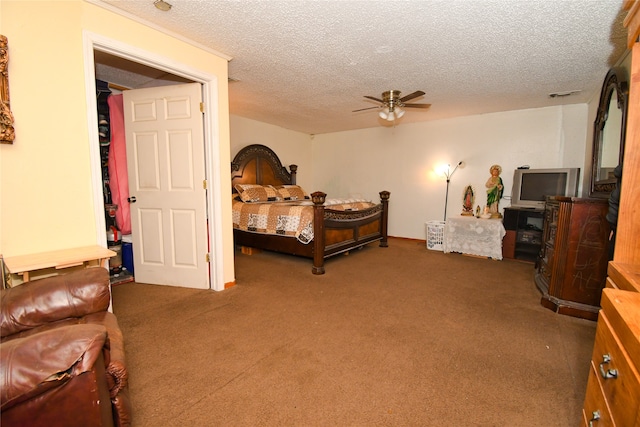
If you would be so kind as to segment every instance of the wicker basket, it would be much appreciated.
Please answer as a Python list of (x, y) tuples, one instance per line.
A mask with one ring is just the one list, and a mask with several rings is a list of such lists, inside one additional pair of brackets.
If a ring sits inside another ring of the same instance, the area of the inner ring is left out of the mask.
[(426, 245), (427, 249), (434, 250), (443, 251), (444, 231), (445, 221), (429, 221), (425, 223), (426, 239)]

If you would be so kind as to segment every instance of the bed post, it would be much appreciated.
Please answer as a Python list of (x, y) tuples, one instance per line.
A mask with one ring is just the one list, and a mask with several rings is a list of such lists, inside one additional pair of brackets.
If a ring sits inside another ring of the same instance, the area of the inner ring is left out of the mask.
[(318, 191), (311, 194), (312, 200), (314, 204), (314, 220), (313, 259), (312, 273), (318, 275), (325, 274), (324, 263), (324, 247), (325, 243), (324, 228), (324, 206), (326, 195), (326, 193)]
[(382, 238), (379, 245), (381, 247), (388, 247), (387, 236), (388, 238), (388, 233), (387, 229), (388, 223), (388, 203), (390, 195), (390, 191), (382, 191), (379, 193), (382, 205), (382, 219), (381, 230)]
[(295, 185), (296, 184), (296, 180), (297, 172), (298, 165), (292, 164), (288, 167), (290, 168), (290, 172), (291, 178), (290, 183), (291, 185)]

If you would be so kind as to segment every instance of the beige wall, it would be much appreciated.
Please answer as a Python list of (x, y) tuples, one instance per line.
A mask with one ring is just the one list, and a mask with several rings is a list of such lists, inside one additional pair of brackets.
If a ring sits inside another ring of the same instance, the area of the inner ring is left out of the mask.
[[(83, 30), (155, 54), (218, 78), (218, 115), (212, 120), (219, 143), (220, 175), (217, 180), (226, 195), (229, 191), (229, 141), (227, 60), (82, 0), (62, 1), (23, 1), (1, 0), (0, 5), (0, 32), (9, 38), (9, 78), (12, 110), (15, 117), (16, 140), (13, 145), (0, 145), (0, 252), (7, 256), (95, 244), (97, 235), (91, 172), (89, 134), (98, 130), (88, 126), (88, 120), (84, 69)], [(223, 257), (223, 282), (232, 282), (234, 278), (231, 215), (229, 197), (222, 197), (223, 253), (214, 255)]]

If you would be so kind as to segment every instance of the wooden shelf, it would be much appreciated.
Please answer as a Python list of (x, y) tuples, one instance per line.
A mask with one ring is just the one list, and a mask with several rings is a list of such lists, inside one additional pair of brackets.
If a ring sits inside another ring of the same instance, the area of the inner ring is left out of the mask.
[[(536, 262), (541, 248), (542, 240), (542, 231), (541, 229), (544, 210), (527, 208), (507, 207), (504, 211), (504, 217), (503, 221), (506, 231), (506, 235), (503, 247), (503, 258), (516, 259), (528, 262)], [(536, 223), (540, 224), (539, 228)]]
[(30, 272), (49, 268), (62, 269), (71, 267), (84, 265), (92, 261), (96, 261), (101, 267), (106, 268), (106, 261), (117, 254), (113, 251), (96, 245), (67, 249), (59, 250), (16, 256), (12, 256), (4, 258), (5, 264), (10, 273), (22, 275), (24, 283), (29, 281)]

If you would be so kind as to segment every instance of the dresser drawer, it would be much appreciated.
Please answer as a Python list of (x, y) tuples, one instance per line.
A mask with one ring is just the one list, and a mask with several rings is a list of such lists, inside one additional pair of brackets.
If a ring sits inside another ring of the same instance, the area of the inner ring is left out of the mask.
[[(640, 379), (634, 366), (630, 364), (628, 355), (621, 345), (617, 337), (613, 331), (605, 313), (601, 312), (596, 331), (596, 336), (592, 361), (592, 369), (595, 373), (604, 397), (616, 425), (623, 426), (634, 426), (638, 415), (638, 403), (640, 396)], [(594, 425), (607, 425), (603, 423)]]
[(584, 402), (582, 427), (606, 427), (614, 425), (604, 396), (598, 376), (599, 376), (598, 368), (592, 366), (588, 380), (586, 397)]
[(633, 292), (640, 292), (640, 265), (627, 264), (611, 261), (608, 267), (609, 278), (613, 284), (612, 288), (625, 290)]
[(605, 287), (611, 289), (619, 289), (615, 282), (609, 277), (607, 277)]

